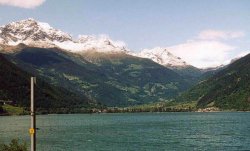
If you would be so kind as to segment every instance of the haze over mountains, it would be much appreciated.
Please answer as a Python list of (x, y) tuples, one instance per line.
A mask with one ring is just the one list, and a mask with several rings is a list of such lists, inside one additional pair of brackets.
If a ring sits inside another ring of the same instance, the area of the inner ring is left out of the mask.
[[(128, 106), (163, 101), (171, 101), (180, 95), (181, 101), (198, 101), (197, 98), (193, 99), (187, 99), (184, 95), (193, 97), (193, 90), (186, 91), (201, 80), (206, 80), (210, 78), (215, 78), (222, 72), (228, 68), (226, 67), (215, 69), (200, 69), (193, 66), (184, 61), (180, 58), (170, 53), (167, 49), (158, 47), (151, 49), (145, 49), (138, 53), (129, 50), (123, 42), (112, 40), (105, 36), (100, 36), (82, 35), (76, 40), (66, 33), (57, 29), (52, 28), (49, 24), (39, 22), (33, 19), (29, 19), (11, 23), (0, 27), (0, 47), (4, 57), (18, 68), (38, 77), (52, 86), (65, 90), (77, 100), (82, 97), (85, 101), (78, 103), (77, 107), (86, 106), (86, 102), (91, 103), (99, 103), (109, 106)], [(196, 96), (200, 96), (205, 95), (205, 90), (201, 92), (195, 89), (200, 86), (200, 83), (192, 89), (199, 92)], [(9, 99), (17, 99), (17, 104), (21, 101), (16, 98)], [(211, 90), (209, 96), (215, 92)], [(219, 102), (211, 100), (205, 102)], [(206, 105), (199, 105), (199, 107), (206, 107)], [(214, 84), (211, 81), (209, 85)], [(62, 102), (66, 102), (62, 98)], [(217, 107), (218, 103), (214, 103)]]

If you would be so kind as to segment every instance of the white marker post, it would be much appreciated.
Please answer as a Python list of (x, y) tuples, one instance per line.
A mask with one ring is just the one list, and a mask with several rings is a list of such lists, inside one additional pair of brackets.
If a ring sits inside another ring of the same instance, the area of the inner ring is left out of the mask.
[(34, 84), (36, 83), (36, 79), (35, 77), (31, 77), (31, 128), (29, 130), (31, 137), (31, 151), (36, 151), (36, 124), (35, 109), (34, 94)]

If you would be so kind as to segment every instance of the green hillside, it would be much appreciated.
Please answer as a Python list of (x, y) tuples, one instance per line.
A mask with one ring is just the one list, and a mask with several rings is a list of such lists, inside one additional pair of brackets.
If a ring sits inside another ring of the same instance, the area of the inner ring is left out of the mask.
[(10, 59), (23, 69), (41, 77), (48, 82), (54, 85), (59, 86), (72, 91), (80, 95), (84, 94), (89, 98), (109, 106), (127, 106), (147, 103), (170, 99), (176, 96), (181, 92), (190, 87), (190, 85), (184, 78), (173, 71), (158, 64), (148, 59), (144, 59), (135, 57), (121, 53), (119, 54), (112, 54), (94, 53), (78, 55), (56, 49), (30, 48), (24, 48), (24, 49), (13, 54), (8, 55)]
[[(30, 80), (31, 74), (28, 73), (22, 70), (12, 63), (7, 60), (4, 55), (0, 54), (0, 100), (5, 101), (12, 101), (15, 106), (25, 107), (23, 108), (29, 107), (30, 93)], [(36, 106), (40, 109), (38, 110), (43, 110), (47, 112), (54, 112), (58, 111), (63, 108), (67, 109), (83, 107), (90, 107), (89, 101), (91, 103), (87, 97), (70, 92), (64, 88), (52, 86), (45, 82), (39, 78), (37, 78), (37, 83), (35, 87), (35, 94)], [(2, 112), (2, 108), (0, 106), (0, 112)]]
[(210, 78), (202, 81), (198, 84), (189, 90), (178, 97), (177, 97), (176, 101), (186, 101), (184, 102), (193, 101), (198, 101), (197, 106), (201, 108), (212, 106), (218, 107), (222, 109), (250, 110), (250, 54), (236, 61), (220, 71)]
[(201, 76), (203, 75), (203, 71), (202, 70), (197, 68), (193, 66), (186, 66), (184, 67), (171, 67), (171, 69), (180, 75), (189, 83), (191, 84), (189, 85), (194, 85), (199, 81)]

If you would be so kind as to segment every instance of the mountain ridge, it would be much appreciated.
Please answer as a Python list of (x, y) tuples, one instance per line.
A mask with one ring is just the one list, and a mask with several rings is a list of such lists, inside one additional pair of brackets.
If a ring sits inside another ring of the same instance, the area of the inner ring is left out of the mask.
[(0, 27), (0, 42), (2, 45), (15, 46), (22, 43), (29, 46), (33, 47), (50, 48), (57, 47), (68, 51), (75, 52), (79, 52), (96, 49), (94, 51), (107, 52), (111, 52), (128, 51), (122, 43), (118, 41), (112, 41), (109, 37), (105, 36), (101, 36), (97, 37), (93, 36), (81, 35), (80, 34), (79, 39), (75, 40), (68, 34), (60, 30), (56, 29), (52, 27), (47, 23), (39, 22), (33, 19), (29, 18), (29, 19), (10, 23), (6, 25)]
[(89, 56), (67, 52), (59, 49), (51, 48), (31, 48), (27, 47), (14, 53), (9, 53), (8, 57), (11, 61), (16, 63), (19, 67), (29, 72), (41, 77), (48, 82), (54, 85), (62, 87), (66, 89), (72, 90), (76, 93), (83, 94), (96, 101), (109, 106), (125, 106), (170, 99), (179, 94), (179, 92), (186, 90), (191, 85), (175, 72), (156, 63), (151, 60), (132, 56), (125, 53), (112, 53), (114, 54), (99, 53), (95, 52)]
[(24, 44), (31, 47), (49, 48), (53, 48), (57, 47), (63, 50), (68, 51), (75, 53), (83, 54), (89, 51), (101, 52), (106, 53), (120, 53), (122, 52), (131, 55), (143, 58), (148, 58), (154, 61), (159, 64), (163, 65), (167, 67), (180, 67), (184, 68), (190, 66), (184, 61), (180, 58), (175, 56), (165, 49), (163, 48), (146, 49), (138, 53), (131, 52), (122, 41), (115, 41), (104, 35), (97, 36), (89, 35), (80, 35), (76, 40), (72, 38), (72, 36), (60, 30), (56, 29), (52, 27), (47, 23), (40, 22), (30, 18), (28, 19), (10, 23), (6, 25), (0, 27), (0, 46), (5, 47), (14, 47), (20, 44)]
[(207, 79), (203, 80), (193, 87), (179, 96), (176, 101), (182, 102), (197, 101), (197, 107), (201, 108), (212, 107), (210, 106), (218, 107), (222, 109), (250, 110), (250, 82), (249, 84), (250, 78), (250, 54), (237, 60), (223, 69), (222, 69)]
[(139, 57), (146, 58), (147, 58), (152, 60), (157, 63), (167, 67), (173, 67), (184, 68), (191, 65), (189, 65), (179, 57), (174, 56), (173, 54), (169, 52), (166, 48), (156, 47), (157, 48), (149, 49), (145, 49), (140, 52), (137, 54), (134, 55)]
[[(72, 92), (61, 87), (51, 85), (39, 77), (37, 77), (37, 83), (35, 86), (35, 92), (36, 106), (38, 111), (41, 111), (46, 113), (50, 113), (65, 112), (69, 111), (73, 112), (73, 108), (77, 109), (82, 108), (88, 109), (91, 105), (93, 107), (97, 107), (94, 101), (88, 99), (83, 95), (79, 95)], [(11, 100), (13, 105), (21, 107), (28, 108), (30, 104), (29, 100), (30, 92), (30, 77), (34, 75), (27, 72), (21, 69), (17, 66), (9, 61), (7, 58), (7, 56), (0, 53), (0, 74), (1, 72), (0, 81), (0, 100)]]

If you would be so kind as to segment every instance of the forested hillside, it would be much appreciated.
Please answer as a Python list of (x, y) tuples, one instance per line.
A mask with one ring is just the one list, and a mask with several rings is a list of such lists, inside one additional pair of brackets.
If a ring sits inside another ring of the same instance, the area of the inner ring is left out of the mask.
[[(30, 97), (30, 78), (32, 75), (22, 70), (12, 63), (7, 60), (4, 55), (0, 54), (0, 100), (5, 101), (12, 101), (15, 106), (25, 107), (29, 107)], [(71, 92), (63, 88), (57, 87), (50, 85), (42, 80), (38, 76), (37, 80), (37, 84), (35, 86), (35, 94), (36, 106), (40, 109), (47, 110), (45, 111), (53, 112), (61, 108), (65, 108), (69, 109), (73, 108), (90, 107), (92, 103), (95, 107), (95, 104), (89, 100), (83, 95), (81, 96)]]
[(198, 84), (189, 90), (178, 97), (177, 97), (176, 101), (183, 101), (187, 102), (192, 101), (199, 101), (197, 106), (202, 108), (207, 107), (213, 106), (225, 109), (249, 110), (250, 110), (250, 54), (234, 62), (224, 69), (220, 71), (210, 78), (202, 81)]

